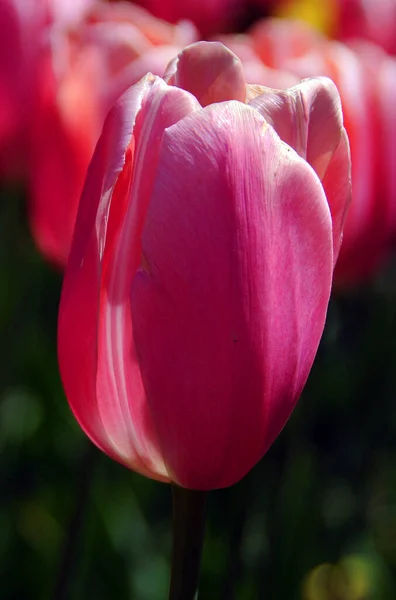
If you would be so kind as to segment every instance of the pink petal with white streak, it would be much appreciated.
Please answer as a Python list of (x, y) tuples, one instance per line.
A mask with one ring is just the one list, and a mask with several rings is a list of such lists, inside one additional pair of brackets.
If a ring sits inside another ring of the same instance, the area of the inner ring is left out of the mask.
[(132, 326), (129, 308), (129, 284), (140, 258), (139, 232), (147, 205), (147, 196), (163, 129), (199, 106), (193, 97), (180, 90), (169, 88), (161, 79), (148, 76), (125, 93), (108, 117), (91, 165), (80, 205), (70, 259), (65, 278), (60, 309), (58, 349), (62, 378), (70, 405), (81, 426), (92, 440), (113, 458), (149, 477), (168, 481), (168, 475), (152, 424), (142, 384), (131, 331)]

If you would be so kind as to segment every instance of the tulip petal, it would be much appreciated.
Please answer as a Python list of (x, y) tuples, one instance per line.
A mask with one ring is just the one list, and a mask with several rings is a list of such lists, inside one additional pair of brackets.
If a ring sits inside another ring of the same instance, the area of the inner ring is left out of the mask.
[(331, 284), (333, 260), (330, 212), (319, 180), (309, 165), (284, 143), (258, 113), (249, 107), (234, 101), (210, 106), (183, 119), (165, 132), (152, 195), (143, 232), (141, 266), (132, 283), (131, 300), (135, 341), (148, 401), (170, 475), (184, 486), (197, 489), (210, 489), (234, 484), (259, 460), (285, 424), (297, 400), (310, 370), (323, 329)]
[(236, 55), (219, 42), (197, 42), (182, 50), (174, 60), (170, 62), (163, 79), (170, 84), (187, 90), (194, 95), (203, 106), (228, 100), (234, 100), (245, 101), (246, 89), (244, 73), (242, 64)]
[[(148, 76), (123, 95), (108, 117), (91, 165), (81, 202), (77, 220), (76, 231), (62, 293), (59, 323), (59, 359), (65, 390), (73, 411), (81, 426), (95, 443), (112, 457), (146, 476), (164, 480), (168, 478), (146, 403), (131, 332), (132, 325), (125, 309), (125, 303), (129, 304), (129, 288), (125, 287), (133, 275), (128, 271), (140, 258), (140, 242), (136, 231), (145, 209), (146, 193), (150, 184), (150, 169), (155, 169), (155, 149), (161, 134), (155, 116), (165, 127), (199, 106), (194, 98), (181, 90), (170, 88), (159, 78)], [(146, 170), (142, 169), (142, 163), (149, 166)]]
[(324, 76), (305, 80), (287, 91), (263, 89), (263, 93), (252, 99), (248, 104), (257, 109), (275, 129), (282, 140), (288, 144), (313, 167), (323, 184), (333, 219), (333, 241), (334, 261), (337, 258), (341, 244), (343, 227), (351, 197), (349, 145), (344, 129), (340, 98), (334, 83)]

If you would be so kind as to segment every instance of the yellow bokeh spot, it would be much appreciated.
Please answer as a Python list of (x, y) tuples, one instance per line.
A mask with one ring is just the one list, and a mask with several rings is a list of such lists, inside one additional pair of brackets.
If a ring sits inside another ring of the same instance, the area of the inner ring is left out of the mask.
[(335, 33), (338, 19), (339, 5), (339, 0), (286, 0), (280, 4), (275, 15), (282, 18), (299, 19), (304, 21), (325, 34), (330, 36)]
[(308, 573), (302, 585), (302, 600), (368, 600), (371, 596), (373, 589), (374, 580), (372, 570), (367, 560), (361, 557), (355, 556), (351, 556), (344, 558), (339, 564), (321, 564)]

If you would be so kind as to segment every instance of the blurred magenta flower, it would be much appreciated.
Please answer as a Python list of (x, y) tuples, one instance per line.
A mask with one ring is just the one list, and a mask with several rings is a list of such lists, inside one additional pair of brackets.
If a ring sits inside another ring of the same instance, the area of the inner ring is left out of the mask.
[(162, 75), (168, 61), (185, 45), (195, 40), (196, 30), (187, 23), (177, 26), (160, 21), (140, 7), (122, 3), (91, 2), (90, 10), (81, 17), (64, 27), (64, 20), (53, 24), (41, 49), (34, 93), (33, 110), (34, 118), (31, 130), (30, 191), (30, 220), (35, 240), (45, 257), (60, 267), (64, 267), (69, 253), (77, 209), (88, 165), (108, 111), (118, 97), (127, 87), (140, 79), (148, 70)]
[(186, 48), (169, 66), (165, 80), (149, 74), (125, 92), (107, 118), (88, 173), (78, 213), (72, 248), (65, 276), (59, 315), (58, 348), (61, 373), (68, 401), (80, 425), (95, 444), (115, 460), (151, 478), (204, 490), (229, 486), (242, 478), (265, 453), (285, 424), (301, 392), (313, 362), (325, 322), (335, 260), (341, 241), (343, 222), (350, 197), (350, 160), (338, 93), (328, 79), (310, 79), (284, 93), (258, 86), (246, 86), (240, 61), (220, 44), (202, 42)]
[(35, 65), (40, 39), (41, 31), (46, 21), (46, 2), (38, 0), (0, 0), (0, 177), (8, 176), (22, 167), (23, 159), (18, 153), (21, 146), (21, 141), (26, 132), (26, 126), (29, 115), (29, 110)]

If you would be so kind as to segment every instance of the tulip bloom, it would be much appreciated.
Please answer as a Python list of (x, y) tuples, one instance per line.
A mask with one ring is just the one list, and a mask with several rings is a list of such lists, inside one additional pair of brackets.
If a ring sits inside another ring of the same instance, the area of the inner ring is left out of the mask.
[(61, 298), (58, 339), (60, 369), (68, 401), (80, 425), (95, 444), (114, 459), (144, 475), (163, 481), (172, 481), (187, 488), (207, 490), (231, 485), (241, 479), (265, 453), (285, 424), (301, 392), (313, 362), (323, 330), (332, 281), (334, 263), (340, 247), (343, 223), (350, 196), (350, 160), (338, 94), (331, 80), (314, 78), (284, 92), (245, 84), (241, 62), (220, 44), (202, 42), (186, 48), (170, 65), (164, 80), (149, 74), (126, 92), (109, 114), (93, 158), (83, 192)]
[(160, 21), (141, 8), (123, 3), (108, 4), (97, 2), (79, 19), (71, 25), (71, 13), (67, 27), (55, 22), (41, 48), (33, 99), (33, 121), (30, 138), (31, 156), (29, 168), (30, 178), (30, 220), (35, 240), (44, 256), (55, 265), (64, 268), (68, 258), (77, 210), (87, 169), (107, 113), (119, 95), (149, 71), (162, 74), (169, 60), (185, 45), (195, 40), (196, 31), (187, 24), (175, 26)]

